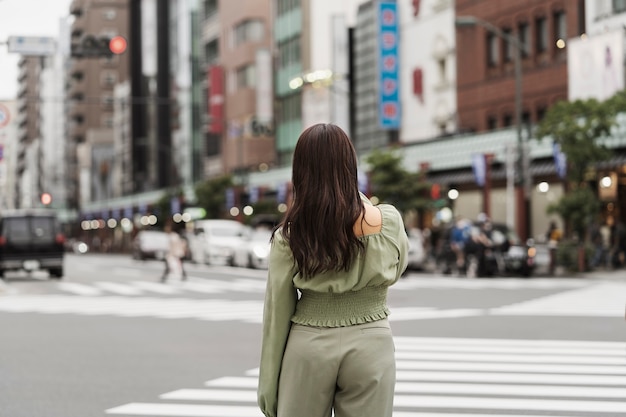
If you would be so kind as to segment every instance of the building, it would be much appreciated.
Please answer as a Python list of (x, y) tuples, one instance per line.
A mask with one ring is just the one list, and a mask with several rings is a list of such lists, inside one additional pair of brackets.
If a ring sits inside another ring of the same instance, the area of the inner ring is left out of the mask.
[(273, 120), (274, 105), (272, 90), (273, 55), (273, 9), (271, 0), (212, 1), (208, 0), (203, 2), (202, 38), (206, 79), (206, 122), (203, 129), (205, 137), (205, 176), (209, 177), (226, 173), (235, 173), (242, 183), (249, 171), (266, 170), (275, 163)]
[(418, 2), (410, 0), (398, 0), (401, 34), (400, 45), (401, 75), (400, 82), (401, 86), (402, 120), (400, 135), (400, 141), (405, 144), (451, 135), (458, 132), (457, 122), (456, 83), (457, 74), (456, 57), (456, 43), (454, 21), (455, 15), (454, 2), (450, 0), (423, 0)]
[(36, 195), (41, 192), (41, 158), (39, 154), (39, 143), (41, 132), (40, 110), (41, 106), (40, 95), (40, 74), (45, 61), (43, 57), (37, 56), (22, 56), (17, 64), (19, 68), (17, 102), (17, 110), (18, 130), (16, 175), (15, 182), (15, 206), (19, 208), (24, 207), (33, 207), (36, 203)]
[(68, 98), (67, 167), (67, 185), (69, 206), (78, 209), (93, 201), (105, 200), (113, 197), (113, 172), (116, 159), (114, 151), (114, 87), (129, 79), (128, 62), (128, 54), (91, 56), (81, 53), (87, 39), (92, 36), (99, 39), (121, 35), (128, 39), (128, 0), (116, 0), (104, 2), (92, 0), (74, 0), (70, 6), (70, 12), (74, 17), (71, 27), (70, 38), (72, 52), (68, 70), (68, 87), (66, 93)]
[(15, 183), (15, 179), (17, 160), (17, 151), (18, 139), (16, 101), (0, 101), (0, 210), (5, 209), (11, 209), (16, 207), (16, 201), (15, 194), (16, 190)]

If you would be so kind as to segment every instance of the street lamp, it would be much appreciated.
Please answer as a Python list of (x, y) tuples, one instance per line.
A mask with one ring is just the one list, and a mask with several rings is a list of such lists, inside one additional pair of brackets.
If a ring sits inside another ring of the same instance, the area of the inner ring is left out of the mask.
[[(486, 21), (473, 16), (460, 16), (455, 19), (455, 25), (458, 27), (471, 27), (480, 26), (509, 43), (513, 46), (514, 52), (515, 98), (515, 121), (518, 155), (518, 177), (519, 183), (524, 189), (524, 204), (518, 205), (521, 210), (519, 214), (521, 219), (524, 219), (524, 230), (519, 231), (527, 238), (529, 229), (529, 209), (528, 204), (529, 194), (526, 176), (524, 163), (525, 153), (522, 134), (522, 65), (521, 59), (523, 51), (527, 51), (525, 45), (516, 37), (502, 30), (496, 26)], [(513, 178), (508, 177), (506, 182), (514, 182)]]

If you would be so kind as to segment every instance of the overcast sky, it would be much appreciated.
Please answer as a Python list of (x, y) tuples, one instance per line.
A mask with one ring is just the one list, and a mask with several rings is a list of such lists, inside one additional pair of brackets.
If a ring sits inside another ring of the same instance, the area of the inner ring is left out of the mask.
[(17, 65), (19, 56), (15, 54), (9, 54), (6, 42), (9, 36), (48, 36), (57, 37), (59, 30), (59, 18), (69, 16), (69, 6), (72, 0), (0, 0), (0, 44), (0, 81), (0, 100), (7, 100), (14, 99), (17, 93), (17, 82), (18, 72)]

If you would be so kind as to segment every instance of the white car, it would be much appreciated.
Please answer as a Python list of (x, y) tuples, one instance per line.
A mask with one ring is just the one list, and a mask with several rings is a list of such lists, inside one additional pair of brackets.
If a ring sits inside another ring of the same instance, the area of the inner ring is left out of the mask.
[(189, 243), (192, 261), (198, 263), (203, 263), (213, 265), (232, 265), (235, 248), (240, 247), (242, 244), (246, 229), (244, 225), (234, 220), (222, 220), (212, 219), (210, 220), (199, 220), (194, 222), (193, 234)]
[(408, 261), (408, 265), (407, 269), (418, 270), (423, 269), (425, 265), (426, 259), (426, 254), (424, 248), (424, 239), (422, 234), (419, 229), (409, 229), (407, 233), (409, 242)]
[(243, 239), (243, 243), (235, 249), (233, 263), (235, 266), (258, 269), (267, 269), (269, 263), (270, 241), (272, 231), (266, 228), (259, 228), (257, 229), (249, 229)]

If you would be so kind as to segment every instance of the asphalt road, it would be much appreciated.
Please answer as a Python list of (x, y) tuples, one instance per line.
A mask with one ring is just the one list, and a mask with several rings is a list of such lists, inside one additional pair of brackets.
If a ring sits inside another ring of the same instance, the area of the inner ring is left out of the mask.
[[(0, 417), (204, 416), (209, 417), (261, 416), (255, 402), (265, 271), (186, 264), (189, 281), (158, 283), (163, 264), (154, 261), (140, 262), (123, 256), (67, 255), (65, 279), (57, 282), (43, 275), (12, 275), (0, 288)], [(626, 333), (624, 327), (626, 280), (615, 274), (602, 278), (466, 279), (411, 272), (390, 290), (389, 302), (396, 345), (398, 369), (394, 417), (470, 417), (499, 416), (622, 417), (626, 415)]]

